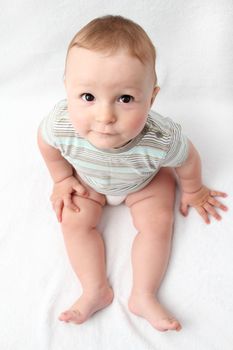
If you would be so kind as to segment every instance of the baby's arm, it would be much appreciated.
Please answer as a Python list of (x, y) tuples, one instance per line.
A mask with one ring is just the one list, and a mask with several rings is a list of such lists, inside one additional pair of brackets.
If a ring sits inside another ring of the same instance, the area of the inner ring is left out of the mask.
[(210, 223), (208, 215), (212, 215), (214, 217), (219, 221), (222, 217), (217, 213), (216, 208), (219, 208), (225, 211), (227, 210), (227, 207), (217, 200), (215, 197), (225, 197), (228, 195), (222, 192), (210, 190), (210, 189), (203, 185), (202, 181), (201, 170), (201, 164), (200, 157), (197, 151), (191, 142), (189, 140), (189, 155), (187, 159), (183, 165), (175, 169), (177, 174), (179, 178), (180, 186), (182, 191), (180, 211), (185, 217), (188, 213), (188, 207), (191, 206), (195, 207), (195, 208), (202, 217), (206, 223)]
[(63, 158), (59, 150), (51, 146), (44, 141), (41, 135), (41, 131), (38, 129), (38, 145), (41, 153), (47, 166), (51, 176), (54, 182), (53, 192), (51, 196), (51, 201), (57, 217), (59, 222), (63, 221), (62, 220), (62, 210), (64, 205), (74, 210), (78, 210), (77, 206), (72, 202), (72, 194), (75, 190), (79, 194), (83, 195), (87, 195), (87, 190), (83, 186), (73, 175), (73, 168), (67, 160)]

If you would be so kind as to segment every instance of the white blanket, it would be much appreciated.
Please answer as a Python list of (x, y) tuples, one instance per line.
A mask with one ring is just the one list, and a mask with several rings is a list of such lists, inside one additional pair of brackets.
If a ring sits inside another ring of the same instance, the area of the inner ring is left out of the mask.
[[(34, 1), (15, 1), (8, 2), (0, 1), (0, 27), (1, 57), (0, 74), (1, 126), (0, 149), (1, 154), (0, 199), (0, 350), (122, 350), (233, 350), (233, 302), (232, 291), (233, 287), (232, 252), (233, 243), (232, 216), (233, 175), (232, 60), (232, 23), (233, 3), (227, 0), (167, 1), (151, 0), (139, 2), (131, 1)], [(49, 201), (52, 183), (36, 144), (36, 135), (38, 124), (58, 100), (65, 97), (62, 80), (65, 51), (69, 41), (78, 29), (92, 18), (107, 13), (122, 14), (131, 18), (143, 26), (155, 42), (158, 52), (158, 74), (161, 90), (153, 106), (154, 110), (182, 124), (184, 131), (196, 146), (201, 155), (203, 166), (203, 182), (212, 188), (227, 192), (229, 197), (222, 201), (229, 206), (229, 211), (223, 214), (223, 220), (206, 225), (193, 209), (186, 219), (178, 213), (179, 193), (177, 191), (176, 215), (172, 253), (167, 273), (160, 289), (159, 296), (164, 305), (176, 315), (183, 325), (183, 331), (161, 333), (155, 330), (143, 319), (128, 312), (127, 302), (132, 282), (130, 257), (131, 245), (136, 234), (127, 208), (123, 205), (116, 207), (106, 207), (100, 226), (106, 245), (107, 274), (115, 293), (114, 301), (109, 307), (97, 313), (87, 322), (81, 325), (64, 324), (58, 320), (59, 314), (76, 300), (81, 292), (80, 284), (71, 268), (64, 248), (62, 235)]]

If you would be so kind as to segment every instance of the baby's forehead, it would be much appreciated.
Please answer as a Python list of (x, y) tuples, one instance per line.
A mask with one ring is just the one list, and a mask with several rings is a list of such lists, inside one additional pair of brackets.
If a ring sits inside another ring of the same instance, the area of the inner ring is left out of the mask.
[(94, 67), (96, 67), (102, 71), (104, 66), (106, 69), (111, 68), (119, 71), (119, 74), (122, 70), (124, 66), (127, 71), (132, 71), (132, 74), (136, 74), (143, 71), (148, 71), (148, 70), (153, 72), (155, 68), (153, 62), (150, 60), (143, 62), (136, 56), (132, 54), (129, 50), (124, 49), (114, 50), (115, 51), (107, 50), (91, 50), (83, 48), (78, 47), (74, 47), (70, 49), (70, 50), (66, 63), (66, 70), (72, 71), (81, 70), (90, 71), (90, 75)]
[(70, 51), (66, 67), (66, 76), (73, 81), (84, 81), (84, 84), (89, 84), (89, 81), (95, 82), (95, 79), (102, 82), (111, 80), (113, 84), (118, 82), (124, 84), (124, 81), (129, 81), (133, 85), (139, 85), (150, 76), (154, 76), (154, 68), (151, 62), (142, 63), (139, 59), (126, 50), (120, 50), (112, 52), (91, 50), (74, 46)]
[(131, 52), (130, 48), (125, 47), (113, 48), (108, 48), (108, 47), (101, 49), (98, 50), (89, 48), (80, 47), (76, 45), (69, 49), (67, 56), (67, 63), (72, 60), (73, 61), (80, 58), (80, 56), (81, 56), (85, 55), (85, 59), (86, 58), (92, 57), (93, 61), (96, 58), (109, 58), (111, 59), (115, 57), (125, 57), (125, 58), (130, 60), (131, 59), (140, 61), (145, 66), (149, 65), (154, 67), (154, 63), (152, 60), (148, 59), (146, 60), (136, 55), (132, 52)]

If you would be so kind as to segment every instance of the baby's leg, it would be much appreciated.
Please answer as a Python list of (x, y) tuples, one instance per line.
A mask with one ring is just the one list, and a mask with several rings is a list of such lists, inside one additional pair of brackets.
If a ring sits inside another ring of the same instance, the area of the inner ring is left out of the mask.
[(167, 267), (170, 252), (173, 224), (173, 213), (175, 193), (175, 179), (172, 170), (163, 168), (156, 176), (146, 187), (136, 193), (127, 196), (126, 203), (130, 208), (132, 215), (134, 224), (138, 232), (133, 244), (132, 255), (133, 277), (133, 286), (131, 295), (129, 301), (129, 309), (134, 313), (146, 319), (157, 329), (161, 331), (172, 330), (181, 330), (180, 323), (173, 317), (168, 312), (159, 302), (156, 296), (159, 287)]
[(111, 303), (113, 298), (113, 294), (112, 290), (109, 286), (106, 275), (104, 243), (100, 234), (96, 228), (99, 221), (105, 200), (104, 196), (91, 192), (89, 198), (85, 198), (78, 196), (74, 196), (73, 200), (81, 210), (78, 213), (64, 207), (62, 218), (62, 230), (64, 235), (64, 239), (68, 255), (73, 268), (82, 285), (83, 292), (80, 298), (72, 305), (70, 309), (62, 313), (59, 319), (66, 322), (82, 323), (88, 319), (93, 313), (105, 307)]

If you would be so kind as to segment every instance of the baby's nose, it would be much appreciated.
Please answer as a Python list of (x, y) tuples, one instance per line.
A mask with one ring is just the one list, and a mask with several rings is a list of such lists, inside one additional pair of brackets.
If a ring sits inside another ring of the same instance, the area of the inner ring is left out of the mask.
[(96, 114), (96, 119), (97, 121), (102, 123), (107, 124), (115, 122), (116, 118), (114, 111), (114, 110), (111, 106), (107, 105), (103, 105), (98, 111), (97, 116)]

